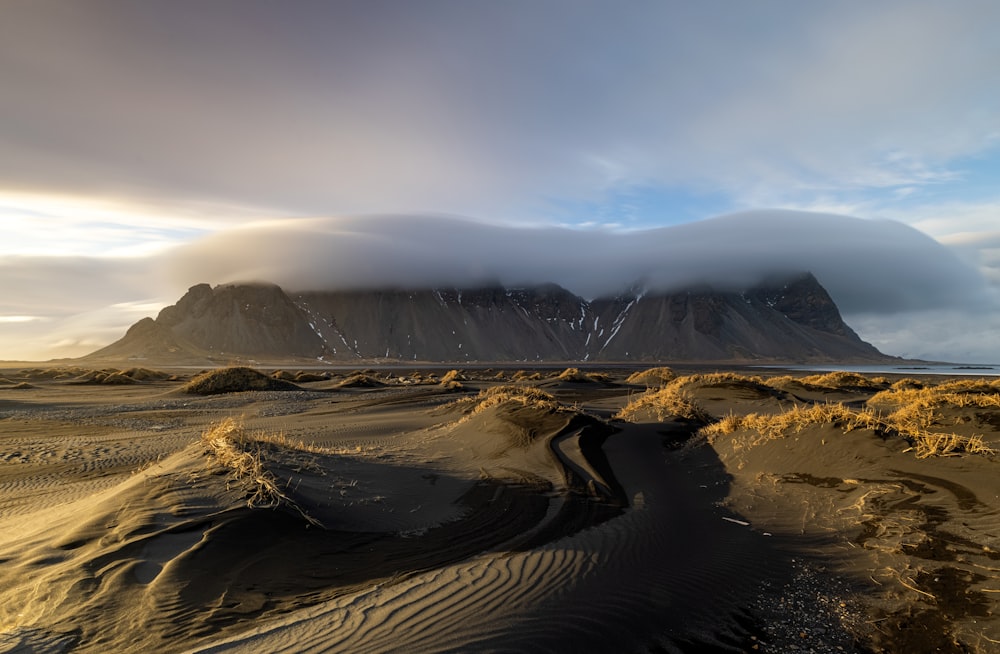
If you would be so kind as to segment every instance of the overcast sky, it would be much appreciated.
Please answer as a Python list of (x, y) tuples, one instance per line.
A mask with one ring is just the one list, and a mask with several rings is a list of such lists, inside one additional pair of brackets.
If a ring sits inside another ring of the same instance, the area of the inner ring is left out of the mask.
[(555, 281), (583, 294), (604, 293), (641, 275), (663, 286), (696, 280), (730, 283), (782, 266), (811, 268), (861, 335), (889, 354), (1000, 364), (1000, 9), (994, 0), (937, 2), (661, 1), (351, 2), (4, 0), (0, 13), (0, 359), (81, 355), (118, 338), (131, 323), (176, 300), (189, 284), (258, 278), (303, 287), (500, 279), (509, 283)]

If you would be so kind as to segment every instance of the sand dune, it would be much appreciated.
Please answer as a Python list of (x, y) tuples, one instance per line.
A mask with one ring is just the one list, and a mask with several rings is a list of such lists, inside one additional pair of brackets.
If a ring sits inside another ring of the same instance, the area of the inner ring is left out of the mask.
[(182, 394), (188, 374), (132, 373), (133, 384), (80, 385), (87, 371), (2, 371), (11, 385), (0, 389), (0, 652), (161, 652), (724, 651), (789, 651), (791, 645), (817, 651), (995, 651), (1000, 625), (996, 619), (1000, 484), (989, 449), (1000, 446), (1000, 385), (992, 382), (727, 374), (678, 370), (628, 378), (631, 371), (546, 371), (541, 375), (465, 370), (449, 391), (434, 374), (361, 373), (379, 385), (339, 385), (350, 374), (299, 375), (296, 389)]

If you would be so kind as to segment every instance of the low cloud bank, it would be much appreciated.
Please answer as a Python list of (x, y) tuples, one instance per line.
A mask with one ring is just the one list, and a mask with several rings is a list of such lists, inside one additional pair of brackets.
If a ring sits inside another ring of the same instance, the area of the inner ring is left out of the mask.
[(812, 271), (846, 313), (897, 311), (982, 306), (988, 290), (984, 278), (937, 241), (900, 223), (787, 211), (757, 211), (725, 216), (677, 226), (631, 232), (583, 231), (564, 228), (525, 228), (488, 225), (450, 217), (428, 216), (359, 216), (281, 221), (218, 233), (177, 250), (168, 257), (171, 273), (178, 282), (269, 281), (294, 290), (348, 288), (455, 286), (473, 287), (494, 282), (514, 286), (552, 281), (588, 298), (618, 292), (641, 280), (653, 289), (668, 290), (701, 284), (722, 288), (741, 287), (778, 273)]
[(743, 287), (782, 272), (812, 271), (833, 296), (849, 324), (886, 353), (946, 360), (1000, 361), (1000, 331), (1000, 301), (986, 276), (939, 242), (901, 223), (788, 211), (756, 211), (652, 230), (620, 232), (490, 225), (452, 217), (399, 215), (277, 220), (224, 231), (144, 259), (25, 257), (0, 259), (0, 359), (36, 359), (83, 355), (120, 337), (131, 324), (175, 301), (194, 283), (270, 281), (290, 290), (440, 286), (473, 287), (494, 283), (512, 286), (554, 282), (588, 298), (617, 293), (640, 281), (656, 291), (706, 284), (718, 288)]

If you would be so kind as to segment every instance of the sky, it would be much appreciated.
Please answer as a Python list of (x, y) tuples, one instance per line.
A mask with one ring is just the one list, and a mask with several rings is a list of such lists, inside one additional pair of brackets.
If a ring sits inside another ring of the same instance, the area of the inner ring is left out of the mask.
[(804, 2), (520, 0), (277, 2), (259, 0), (4, 0), (0, 13), (0, 359), (43, 359), (84, 354), (118, 339), (129, 325), (173, 302), (193, 283), (267, 280), (297, 289), (390, 284), (554, 281), (586, 296), (609, 292), (642, 278), (662, 288), (692, 282), (734, 285), (780, 268), (809, 268), (831, 293), (851, 327), (887, 354), (952, 361), (1000, 363), (1000, 43), (1000, 5), (992, 0)]

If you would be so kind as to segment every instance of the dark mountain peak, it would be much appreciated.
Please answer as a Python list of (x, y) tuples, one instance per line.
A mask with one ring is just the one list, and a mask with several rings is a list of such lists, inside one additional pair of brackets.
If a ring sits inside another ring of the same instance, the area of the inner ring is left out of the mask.
[(157, 322), (164, 325), (172, 326), (183, 320), (184, 316), (197, 312), (199, 307), (203, 306), (210, 301), (213, 295), (212, 287), (206, 283), (202, 283), (190, 287), (186, 294), (175, 304), (164, 308), (157, 317)]
[(649, 292), (641, 281), (616, 296), (588, 301), (553, 283), (512, 289), (496, 285), (462, 289), (314, 291), (290, 295), (274, 284), (226, 284), (212, 288), (206, 284), (195, 285), (174, 305), (162, 310), (156, 320), (145, 319), (133, 326), (122, 340), (101, 352), (118, 357), (132, 350), (159, 354), (183, 351), (189, 357), (237, 356), (263, 360), (302, 358), (333, 360), (384, 359), (401, 361), (551, 361), (760, 360), (783, 361), (880, 360), (886, 358), (844, 324), (836, 305), (812, 274), (797, 273), (773, 277), (747, 289), (722, 291), (704, 287)]
[(267, 283), (234, 283), (216, 286), (213, 290), (207, 283), (193, 286), (175, 305), (162, 309), (155, 322), (167, 328), (179, 338), (196, 345), (199, 349), (214, 353), (250, 354), (267, 353), (276, 356), (315, 357), (322, 355), (323, 349), (316, 335), (309, 327), (302, 312), (283, 290), (276, 285)]
[(855, 333), (844, 323), (837, 306), (826, 290), (810, 271), (789, 277), (772, 279), (747, 292), (746, 295), (764, 303), (798, 324), (836, 335), (857, 337)]

